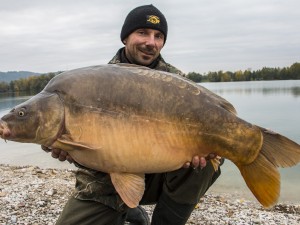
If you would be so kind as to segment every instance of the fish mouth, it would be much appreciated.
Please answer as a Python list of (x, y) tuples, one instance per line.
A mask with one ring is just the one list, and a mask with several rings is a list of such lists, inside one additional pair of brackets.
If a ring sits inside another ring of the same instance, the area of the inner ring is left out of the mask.
[(11, 135), (10, 129), (8, 127), (6, 122), (2, 120), (0, 120), (0, 137), (6, 141)]

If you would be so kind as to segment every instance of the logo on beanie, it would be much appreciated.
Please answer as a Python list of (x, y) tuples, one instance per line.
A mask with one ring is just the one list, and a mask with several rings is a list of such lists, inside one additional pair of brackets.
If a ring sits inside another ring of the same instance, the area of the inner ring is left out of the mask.
[(152, 15), (148, 15), (147, 18), (147, 22), (154, 24), (159, 24), (160, 22), (160, 18), (158, 16)]

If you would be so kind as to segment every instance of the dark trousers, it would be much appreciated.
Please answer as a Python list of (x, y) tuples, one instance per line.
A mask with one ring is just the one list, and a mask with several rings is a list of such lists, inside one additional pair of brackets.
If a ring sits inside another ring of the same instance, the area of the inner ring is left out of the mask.
[(163, 192), (153, 212), (152, 221), (151, 220), (151, 225), (185, 225), (190, 216), (192, 212), (195, 208), (196, 204), (180, 204), (176, 202), (175, 202), (171, 199)]
[[(146, 175), (146, 189), (140, 205), (156, 204), (153, 214), (151, 225), (184, 225), (201, 197), (203, 196), (208, 189), (220, 175), (220, 171), (216, 172), (213, 169), (212, 165), (210, 163), (203, 169), (181, 169), (172, 172), (159, 174)], [(126, 219), (126, 215), (128, 208), (120, 211), (115, 210), (107, 205), (96, 201), (81, 200), (71, 197), (67, 203), (57, 222), (57, 225), (123, 225)]]
[(115, 210), (101, 203), (93, 201), (83, 200), (79, 200), (72, 196), (70, 197), (61, 214), (56, 224), (57, 225), (122, 225), (125, 223), (126, 213), (128, 211), (120, 212)]

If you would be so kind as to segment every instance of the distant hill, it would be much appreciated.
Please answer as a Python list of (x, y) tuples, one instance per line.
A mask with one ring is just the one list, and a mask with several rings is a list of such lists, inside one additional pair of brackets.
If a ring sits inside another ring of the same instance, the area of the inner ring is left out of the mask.
[(26, 71), (9, 71), (7, 72), (0, 72), (0, 82), (5, 82), (9, 83), (10, 81), (15, 80), (22, 78), (26, 78), (30, 76), (36, 76), (41, 74), (39, 73), (32, 72)]

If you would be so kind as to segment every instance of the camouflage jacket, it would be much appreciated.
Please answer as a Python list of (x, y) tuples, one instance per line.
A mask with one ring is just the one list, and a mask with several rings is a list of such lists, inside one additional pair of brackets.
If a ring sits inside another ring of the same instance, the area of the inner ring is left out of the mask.
[[(109, 174), (86, 168), (76, 163), (74, 164), (79, 168), (76, 174), (76, 181), (75, 188), (74, 197), (81, 200), (89, 200), (99, 202), (112, 208), (119, 211), (125, 210), (126, 206), (121, 199), (115, 190), (112, 184)], [(185, 76), (184, 73), (179, 70), (175, 67), (165, 62), (161, 55), (160, 55), (154, 63), (149, 66), (149, 68), (179, 74), (177, 75)], [(124, 54), (124, 48), (121, 48), (109, 63), (109, 64), (124, 63), (129, 63), (125, 56)]]

